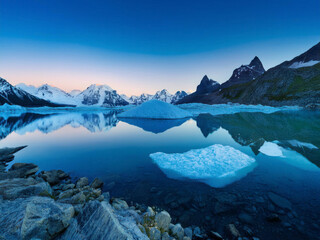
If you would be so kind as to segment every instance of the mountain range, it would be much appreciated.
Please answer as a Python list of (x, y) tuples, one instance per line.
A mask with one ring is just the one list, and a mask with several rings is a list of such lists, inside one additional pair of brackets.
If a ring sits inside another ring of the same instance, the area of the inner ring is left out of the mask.
[(106, 85), (98, 85), (94, 84), (90, 86), (82, 92), (78, 90), (74, 90), (68, 93), (56, 87), (45, 84), (39, 87), (28, 85), (23, 83), (16, 85), (16, 88), (40, 99), (53, 103), (70, 105), (79, 106), (101, 106), (105, 107), (124, 106), (129, 104), (138, 105), (148, 100), (155, 99), (169, 103), (175, 104), (176, 102), (180, 100), (188, 94), (183, 91), (178, 91), (174, 94), (171, 94), (165, 89), (158, 91), (153, 95), (144, 93), (139, 96), (134, 96), (128, 97), (124, 94), (120, 95), (113, 89)]
[(139, 96), (133, 96), (119, 95), (116, 91), (106, 85), (99, 85), (93, 84), (83, 91), (75, 90), (68, 93), (58, 88), (46, 84), (39, 87), (29, 86), (23, 83), (13, 86), (4, 79), (0, 77), (0, 104), (19, 105), (27, 107), (34, 107), (49, 106), (53, 107), (66, 106), (102, 106), (106, 107), (123, 106), (130, 104), (137, 105), (149, 100), (154, 99), (160, 100), (171, 104), (194, 103), (216, 104), (232, 102), (243, 104), (260, 104), (274, 106), (292, 105), (305, 106), (312, 108), (320, 108), (320, 42), (307, 51), (289, 61), (286, 61), (276, 66), (265, 71), (262, 63), (258, 57), (254, 57), (248, 65), (242, 65), (234, 70), (230, 78), (225, 82), (220, 84), (216, 81), (209, 79), (207, 75), (203, 77), (195, 92), (189, 95), (183, 91), (178, 91), (174, 94), (170, 94), (166, 89), (157, 92), (153, 95), (144, 93)]
[(179, 101), (178, 104), (195, 102), (209, 104), (215, 104), (233, 102), (243, 104), (260, 104), (272, 106), (295, 105), (311, 108), (319, 108), (320, 104), (320, 42), (307, 51), (289, 61), (286, 61), (266, 71), (265, 71), (261, 62), (258, 57), (254, 58), (249, 65), (244, 65), (234, 70), (230, 79), (215, 89), (199, 93), (198, 89), (203, 83), (203, 79), (197, 89), (197, 91)]
[(26, 107), (40, 107), (44, 106), (55, 107), (65, 106), (66, 105), (57, 104), (43, 99), (35, 96), (19, 88), (13, 86), (4, 79), (0, 77), (0, 105), (2, 105), (6, 103), (10, 105), (18, 105)]

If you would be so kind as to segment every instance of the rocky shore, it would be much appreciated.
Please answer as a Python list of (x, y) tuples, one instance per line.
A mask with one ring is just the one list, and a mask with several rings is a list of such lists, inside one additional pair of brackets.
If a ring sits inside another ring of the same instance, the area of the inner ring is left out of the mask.
[[(81, 177), (73, 182), (68, 174), (60, 170), (40, 171), (37, 165), (28, 163), (15, 163), (6, 171), (7, 164), (14, 159), (14, 153), (25, 147), (17, 148), (10, 148), (0, 149), (1, 158), (0, 187), (0, 239), (108, 239), (112, 240), (133, 239), (170, 240), (211, 239), (223, 239), (218, 233), (211, 232), (211, 237), (207, 236), (200, 228), (195, 226), (184, 228), (179, 223), (173, 224), (169, 213), (156, 208), (137, 204), (133, 206), (128, 206), (127, 202), (118, 198), (111, 198), (108, 192), (102, 193), (103, 182), (96, 177), (90, 184), (87, 177)], [(230, 226), (230, 232), (236, 237), (238, 233), (235, 226)]]

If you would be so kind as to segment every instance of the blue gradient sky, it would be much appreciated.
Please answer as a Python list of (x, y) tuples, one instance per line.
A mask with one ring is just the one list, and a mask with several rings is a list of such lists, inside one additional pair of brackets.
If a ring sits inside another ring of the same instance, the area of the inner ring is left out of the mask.
[(12, 0), (0, 0), (0, 76), (15, 84), (22, 82), (37, 85), (47, 83), (67, 90), (78, 89), (82, 90), (92, 83), (107, 84), (121, 93), (138, 94), (145, 92), (153, 93), (166, 87), (171, 93), (178, 90), (194, 91), (204, 74), (219, 82), (224, 82), (229, 78), (234, 68), (247, 63), (257, 54), (267, 69), (285, 60), (290, 59), (306, 50), (320, 41), (320, 0), (271, 0), (267, 1), (235, 0), (218, 1), (210, 0), (187, 1), (173, 0), (153, 1), (149, 0), (133, 1), (126, 0), (108, 1), (70, 0), (66, 1), (58, 0), (43, 1), (37, 0), (20, 1)]

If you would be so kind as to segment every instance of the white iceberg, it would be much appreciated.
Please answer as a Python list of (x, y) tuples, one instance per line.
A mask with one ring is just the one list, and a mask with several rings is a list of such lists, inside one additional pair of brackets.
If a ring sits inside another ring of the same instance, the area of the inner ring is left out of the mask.
[(224, 146), (219, 144), (215, 144), (206, 148), (190, 150), (190, 151), (183, 153), (178, 153), (168, 154), (159, 152), (157, 153), (150, 154), (150, 156), (153, 160), (169, 178), (177, 179), (186, 178), (197, 180), (205, 183), (213, 187), (223, 187), (242, 178), (252, 171), (256, 164), (255, 159), (230, 146)]
[(150, 100), (136, 107), (130, 109), (118, 115), (121, 118), (138, 118), (159, 119), (176, 119), (187, 118), (192, 116), (190, 113), (175, 106), (171, 104), (157, 100)]
[(189, 104), (184, 104), (178, 105), (178, 107), (189, 112), (194, 116), (198, 116), (200, 114), (222, 115), (225, 114), (233, 114), (241, 112), (260, 112), (268, 114), (273, 113), (279, 111), (290, 111), (297, 110), (301, 109), (301, 107), (295, 106), (291, 106), (275, 107), (259, 105), (246, 105), (230, 103), (231, 104), (217, 104), (211, 105), (199, 103), (187, 103)]
[(264, 144), (260, 147), (259, 152), (260, 152), (268, 156), (277, 157), (275, 156), (282, 157), (283, 157), (282, 147), (281, 147), (275, 143), (271, 142), (264, 142)]

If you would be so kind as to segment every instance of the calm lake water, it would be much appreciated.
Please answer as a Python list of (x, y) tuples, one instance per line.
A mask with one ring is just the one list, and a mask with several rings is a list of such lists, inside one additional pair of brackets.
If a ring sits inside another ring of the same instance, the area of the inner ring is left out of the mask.
[[(104, 190), (109, 191), (113, 197), (122, 197), (129, 202), (155, 206), (168, 210), (176, 222), (181, 222), (184, 226), (195, 225), (222, 233), (226, 224), (234, 223), (242, 234), (247, 234), (246, 228), (250, 228), (255, 236), (261, 239), (319, 239), (320, 223), (320, 114), (300, 111), (286, 112), (278, 112), (270, 114), (258, 113), (241, 113), (215, 116), (204, 114), (194, 119), (170, 120), (117, 119), (116, 112), (101, 112), (41, 114), (26, 113), (19, 116), (0, 116), (1, 136), (0, 147), (13, 147), (23, 145), (29, 146), (17, 153), (14, 162), (31, 162), (37, 164), (41, 170), (61, 169), (75, 176), (88, 176), (91, 180), (97, 176), (105, 182)], [(192, 149), (204, 148), (215, 144), (220, 144), (230, 146), (256, 159), (256, 165), (244, 176), (226, 186), (218, 187), (187, 178), (169, 178), (152, 160), (149, 155), (156, 152), (175, 153), (182, 153)], [(277, 144), (283, 151), (283, 156), (269, 156), (258, 151), (265, 141)], [(269, 197), (273, 193), (285, 199), (290, 208), (281, 206)], [(266, 220), (273, 213), (277, 213), (282, 222), (271, 222)]]

